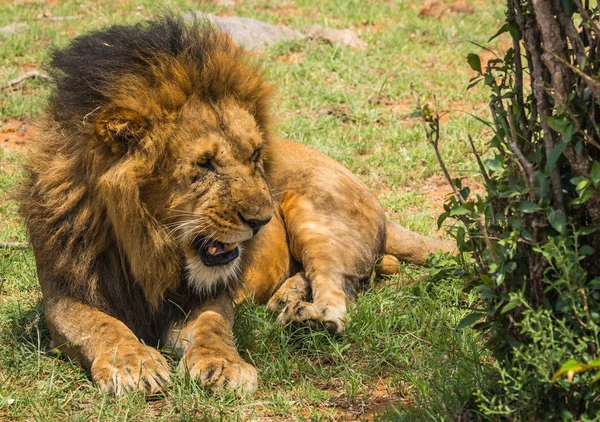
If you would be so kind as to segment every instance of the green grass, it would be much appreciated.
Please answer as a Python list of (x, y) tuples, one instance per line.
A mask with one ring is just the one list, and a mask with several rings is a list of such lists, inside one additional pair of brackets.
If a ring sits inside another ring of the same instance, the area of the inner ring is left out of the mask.
[[(475, 389), (486, 384), (488, 355), (476, 333), (455, 328), (475, 299), (462, 291), (462, 281), (449, 270), (440, 278), (435, 271), (405, 266), (401, 276), (381, 281), (361, 295), (344, 337), (335, 339), (323, 333), (282, 328), (264, 307), (250, 305), (237, 310), (236, 340), (245, 358), (259, 369), (260, 389), (253, 397), (243, 399), (204, 391), (189, 380), (177, 378), (163, 396), (149, 400), (137, 393), (116, 399), (99, 393), (81, 368), (53, 354), (42, 310), (33, 257), (29, 250), (0, 249), (0, 420), (332, 420), (445, 420), (457, 417)], [(441, 198), (432, 197), (432, 192), (449, 192), (419, 124), (409, 117), (414, 106), (411, 84), (425, 100), (436, 96), (441, 111), (449, 111), (442, 128), (443, 152), (453, 176), (473, 181), (475, 165), (465, 138), (470, 133), (481, 150), (487, 135), (482, 125), (467, 113), (486, 118), (486, 92), (465, 90), (471, 75), (465, 56), (479, 49), (467, 41), (483, 44), (503, 20), (502, 2), (473, 2), (475, 14), (423, 18), (418, 15), (423, 2), (356, 0), (333, 1), (301, 0), (296, 2), (251, 0), (227, 9), (208, 2), (200, 3), (204, 11), (215, 13), (227, 12), (302, 29), (312, 24), (355, 29), (369, 45), (365, 52), (309, 41), (280, 43), (259, 56), (279, 93), (276, 106), (281, 134), (313, 146), (347, 165), (376, 192), (389, 213), (402, 224), (424, 233), (434, 233), (436, 216), (441, 212)], [(113, 23), (136, 22), (156, 12), (151, 0), (94, 2), (86, 1), (62, 1), (51, 7), (42, 1), (19, 4), (0, 3), (0, 26), (23, 21), (30, 26), (20, 33), (0, 38), (0, 84), (44, 63), (49, 48), (60, 46), (77, 34)], [(15, 90), (3, 90), (0, 102), (0, 241), (26, 241), (26, 236), (10, 193), (20, 176), (24, 153), (3, 147), (3, 122), (14, 119), (31, 123), (42, 108), (49, 89), (45, 81), (29, 80)], [(52, 21), (31, 19), (48, 10), (55, 16), (76, 16), (74, 20)], [(165, 3), (183, 10), (198, 9), (198, 2), (180, 0)], [(487, 47), (498, 48), (497, 40)]]

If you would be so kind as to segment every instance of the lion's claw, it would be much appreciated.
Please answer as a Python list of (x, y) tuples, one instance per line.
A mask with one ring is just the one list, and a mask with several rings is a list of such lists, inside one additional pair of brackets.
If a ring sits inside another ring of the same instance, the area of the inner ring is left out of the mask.
[(345, 310), (338, 309), (319, 304), (301, 301), (298, 301), (287, 304), (279, 315), (277, 320), (280, 324), (285, 325), (295, 322), (307, 324), (310, 328), (320, 329), (324, 328), (329, 332), (336, 335), (340, 334), (344, 331), (345, 315)]
[(232, 390), (243, 395), (256, 391), (258, 384), (258, 376), (255, 368), (238, 357), (233, 357), (225, 358), (203, 353), (196, 354), (192, 351), (187, 353), (181, 361), (179, 369), (181, 375), (189, 374), (191, 378), (196, 379), (203, 387), (207, 387), (216, 390)]
[(167, 361), (156, 349), (141, 345), (118, 347), (111, 351), (100, 355), (93, 362), (91, 368), (92, 377), (101, 391), (118, 395), (128, 391), (142, 391), (148, 394), (154, 394), (163, 390), (166, 385), (170, 383), (170, 371)]

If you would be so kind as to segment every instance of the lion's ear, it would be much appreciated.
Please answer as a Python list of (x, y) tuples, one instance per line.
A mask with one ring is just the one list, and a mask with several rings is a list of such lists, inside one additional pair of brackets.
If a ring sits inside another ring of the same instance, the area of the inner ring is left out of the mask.
[(99, 114), (94, 123), (94, 131), (97, 137), (108, 145), (114, 154), (123, 154), (136, 147), (140, 140), (144, 137), (150, 126), (149, 120), (137, 112), (133, 110), (122, 108), (113, 108), (103, 111)]

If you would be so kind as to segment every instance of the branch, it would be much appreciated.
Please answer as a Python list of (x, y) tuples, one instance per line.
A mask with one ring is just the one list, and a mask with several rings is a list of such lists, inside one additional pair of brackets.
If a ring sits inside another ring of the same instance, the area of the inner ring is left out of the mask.
[(9, 248), (22, 249), (26, 249), (31, 248), (31, 243), (29, 242), (0, 242), (0, 248)]
[(486, 183), (489, 184), (490, 180), (486, 170), (481, 160), (481, 158), (474, 145), (473, 139), (472, 138), (470, 134), (468, 134), (468, 139), (474, 155), (478, 164), (479, 169), (483, 176)]
[(596, 98), (600, 98), (600, 82), (585, 73), (575, 66), (574, 66), (563, 58), (555, 55), (555, 59), (563, 65), (567, 67), (574, 72), (583, 79), (590, 90)]
[[(544, 62), (542, 58), (540, 36), (538, 28), (534, 26), (526, 26), (525, 28), (521, 28), (527, 48), (531, 54), (533, 72), (532, 79), (533, 92), (536, 100), (536, 105), (539, 115), (539, 121), (543, 131), (543, 137), (546, 154), (548, 156), (556, 144), (555, 133), (549, 126), (546, 119), (552, 114), (547, 96), (544, 88), (545, 84), (544, 71)], [(556, 166), (552, 169), (551, 180), (551, 185), (553, 204), (555, 209), (561, 209), (564, 213), (564, 200), (561, 183), (561, 176), (558, 167)], [(552, 80), (559, 81), (558, 77)], [(540, 1), (538, 0), (534, 5)]]
[(36, 70), (32, 70), (27, 72), (15, 78), (0, 86), (0, 89), (4, 90), (13, 87), (22, 83), (26, 80), (32, 78), (37, 78), (45, 80), (49, 80), (50, 76), (45, 72)]
[(534, 185), (533, 165), (529, 162), (520, 148), (518, 143), (518, 139), (516, 129), (516, 125), (512, 111), (507, 112), (501, 100), (498, 101), (504, 113), (507, 117), (509, 127), (510, 139), (510, 143), (512, 151), (515, 155), (519, 164), (523, 171), (526, 176), (524, 179), (528, 187), (533, 187)]

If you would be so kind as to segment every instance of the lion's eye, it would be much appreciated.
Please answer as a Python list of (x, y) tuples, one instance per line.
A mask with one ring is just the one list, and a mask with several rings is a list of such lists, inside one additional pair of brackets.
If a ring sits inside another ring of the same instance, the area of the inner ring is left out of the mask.
[(261, 150), (260, 148), (256, 150), (255, 150), (251, 157), (251, 161), (254, 162), (258, 162), (261, 156)]
[(205, 169), (212, 172), (216, 171), (216, 170), (211, 160), (209, 158), (208, 160), (201, 162), (197, 162), (196, 165), (201, 168)]

